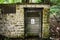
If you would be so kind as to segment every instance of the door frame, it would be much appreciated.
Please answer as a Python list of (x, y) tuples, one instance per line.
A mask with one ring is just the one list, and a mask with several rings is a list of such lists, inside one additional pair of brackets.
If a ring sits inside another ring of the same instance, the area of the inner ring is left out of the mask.
[[(26, 22), (25, 21), (26, 21), (26, 17), (25, 16), (26, 16), (26, 11), (27, 11), (27, 9), (37, 9), (37, 10), (42, 10), (40, 11), (42, 13), (40, 14), (40, 18), (41, 18), (41, 28), (39, 24), (40, 29), (39, 30), (41, 30), (41, 34), (39, 35), (39, 38), (41, 38), (42, 39), (42, 25), (43, 25), (43, 8), (31, 8), (31, 7), (30, 8), (27, 8), (28, 7), (24, 8), (24, 35), (26, 37), (25, 33), (26, 34), (26, 30), (25, 29), (26, 28)], [(39, 23), (40, 24), (40, 22)], [(39, 21), (40, 21), (40, 20)], [(39, 33), (40, 33), (40, 32)], [(40, 36), (41, 35), (41, 36)]]

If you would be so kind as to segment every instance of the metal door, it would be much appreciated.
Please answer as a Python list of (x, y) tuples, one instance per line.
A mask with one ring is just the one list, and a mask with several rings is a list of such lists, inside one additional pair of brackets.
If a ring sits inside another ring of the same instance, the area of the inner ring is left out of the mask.
[(25, 35), (28, 36), (39, 36), (39, 34), (41, 38), (42, 28), (42, 9), (36, 8), (25, 8)]

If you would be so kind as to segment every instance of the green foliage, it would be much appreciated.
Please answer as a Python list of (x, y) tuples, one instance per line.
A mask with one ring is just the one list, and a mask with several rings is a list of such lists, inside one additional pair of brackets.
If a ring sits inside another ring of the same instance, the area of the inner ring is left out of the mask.
[(51, 6), (50, 11), (51, 14), (55, 14), (53, 13), (59, 14), (60, 12), (60, 6), (58, 5), (54, 5), (56, 6)]
[(58, 0), (50, 0), (51, 3), (57, 3)]
[(41, 3), (43, 1), (39, 0), (29, 0), (30, 3)]
[(6, 4), (17, 3), (22, 3), (22, 0), (0, 0), (0, 4)]
[[(49, 19), (51, 19), (49, 21), (51, 26), (50, 27), (51, 32), (50, 30), (51, 37), (56, 37), (54, 38), (58, 37), (59, 38), (58, 34), (59, 35), (60, 34), (58, 30), (60, 30), (60, 29), (56, 29), (54, 28), (59, 28), (60, 24), (59, 25), (60, 21), (60, 4), (56, 4), (58, 5), (54, 5), (50, 7), (50, 15)], [(53, 32), (53, 33), (52, 34), (52, 32)], [(53, 36), (53, 34), (54, 34), (54, 35)]]
[(50, 3), (55, 4), (60, 4), (60, 0), (50, 0)]

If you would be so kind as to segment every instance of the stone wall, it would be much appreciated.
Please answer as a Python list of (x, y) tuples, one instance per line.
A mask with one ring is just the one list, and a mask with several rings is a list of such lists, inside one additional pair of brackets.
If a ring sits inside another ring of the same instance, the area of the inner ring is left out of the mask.
[[(24, 36), (24, 9), (25, 7), (32, 7), (32, 8), (34, 7), (34, 8), (44, 8), (44, 10), (46, 9), (49, 9), (50, 6), (49, 5), (33, 5), (31, 4), (31, 5), (16, 5), (16, 13), (6, 13), (6, 14), (3, 13), (3, 14), (2, 13), (0, 14), (0, 34), (7, 36), (7, 37), (23, 37)], [(47, 24), (45, 25), (45, 23), (43, 23), (43, 29), (46, 29), (44, 27), (46, 27)], [(43, 16), (43, 21), (45, 19), (45, 16)], [(45, 11), (43, 11), (45, 13)], [(44, 13), (43, 15), (45, 15)], [(44, 32), (44, 30), (43, 31)], [(48, 27), (48, 26), (47, 26)], [(43, 33), (44, 34), (44, 33)], [(44, 36), (44, 35), (43, 36)]]
[(48, 12), (49, 8), (45, 9), (47, 8), (44, 8), (43, 13), (43, 23), (42, 27), (43, 25), (42, 30), (42, 37), (45, 38), (49, 37), (49, 13), (48, 15), (49, 11)]
[[(22, 37), (24, 35), (24, 14), (23, 13), (24, 13), (23, 9), (21, 8), (20, 9), (16, 8), (17, 10), (16, 10), (16, 13), (7, 13), (5, 14), (3, 13), (3, 14), (1, 13), (0, 15), (2, 15), (0, 16), (1, 17), (0, 19), (0, 26), (1, 28), (0, 28), (0, 34), (7, 36), (7, 37), (19, 37), (19, 36)], [(2, 17), (1, 16), (2, 16)]]

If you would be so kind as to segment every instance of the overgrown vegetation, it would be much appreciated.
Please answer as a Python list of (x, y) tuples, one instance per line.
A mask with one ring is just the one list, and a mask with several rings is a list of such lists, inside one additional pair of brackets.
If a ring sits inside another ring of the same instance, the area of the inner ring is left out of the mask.
[(54, 5), (60, 4), (60, 0), (50, 0), (50, 2), (53, 6)]
[(49, 19), (50, 23), (50, 31), (51, 37), (56, 38), (60, 38), (60, 0), (51, 0), (49, 1), (53, 4), (52, 5), (50, 8), (50, 21)]

